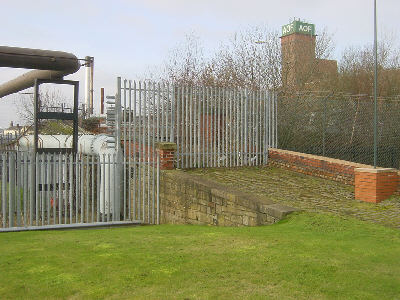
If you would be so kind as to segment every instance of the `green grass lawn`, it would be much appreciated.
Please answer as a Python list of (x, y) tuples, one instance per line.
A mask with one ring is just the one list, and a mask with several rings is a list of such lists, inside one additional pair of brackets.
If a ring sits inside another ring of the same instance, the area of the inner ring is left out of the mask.
[(272, 226), (231, 228), (186, 225), (169, 225), (103, 229), (8, 233), (0, 233), (0, 299), (32, 298), (43, 299), (63, 298), (74, 299), (270, 299), (400, 299), (400, 230), (394, 229), (350, 219), (321, 214), (302, 213), (294, 215)]

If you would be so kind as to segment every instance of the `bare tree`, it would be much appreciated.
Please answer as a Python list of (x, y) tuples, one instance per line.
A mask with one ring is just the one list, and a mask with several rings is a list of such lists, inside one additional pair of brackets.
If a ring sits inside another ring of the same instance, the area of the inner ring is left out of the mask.
[(184, 43), (180, 46), (177, 47), (172, 50), (169, 57), (165, 63), (164, 70), (163, 78), (169, 81), (187, 84), (197, 84), (205, 71), (205, 60), (199, 38), (193, 33), (186, 35)]
[(212, 70), (217, 84), (224, 86), (234, 86), (245, 87), (254, 89), (265, 88), (276, 88), (280, 86), (281, 72), (281, 62), (280, 45), (278, 32), (272, 31), (265, 27), (253, 27), (235, 34), (228, 44), (223, 46), (216, 54), (209, 65)]
[[(373, 45), (361, 47), (350, 47), (344, 50), (340, 63), (340, 89), (344, 92), (355, 94), (361, 94), (372, 95), (373, 90), (374, 72), (374, 64)], [(400, 95), (400, 51), (393, 38), (385, 37), (378, 45), (378, 92), (379, 96), (387, 97)]]
[[(55, 108), (59, 108), (62, 105), (68, 102), (65, 96), (61, 92), (60, 90), (52, 89), (42, 89), (39, 96), (42, 111), (51, 110)], [(28, 125), (33, 124), (34, 118), (34, 95), (29, 93), (30, 94), (20, 94), (16, 100), (15, 103), (17, 107), (18, 111), (19, 118)]]
[[(193, 35), (186, 36), (186, 42), (179, 47), (175, 48), (165, 65), (164, 79), (174, 82), (232, 87), (244, 87), (252, 89), (281, 89), (284, 81), (282, 70), (282, 56), (279, 32), (264, 26), (253, 26), (234, 34), (230, 40), (222, 45), (218, 51), (208, 59), (204, 56), (199, 38)], [(332, 36), (324, 29), (318, 36), (313, 57), (326, 58), (330, 56), (333, 48)], [(304, 69), (301, 77), (305, 82), (314, 76), (316, 66), (310, 69)]]

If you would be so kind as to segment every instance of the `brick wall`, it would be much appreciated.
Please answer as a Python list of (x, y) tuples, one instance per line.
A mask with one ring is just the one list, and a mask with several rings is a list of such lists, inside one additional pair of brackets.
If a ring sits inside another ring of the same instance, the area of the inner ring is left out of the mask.
[[(214, 140), (218, 138), (218, 133), (222, 136), (224, 135), (225, 129), (225, 117), (221, 114), (220, 116), (213, 114), (203, 114), (200, 118), (200, 129), (199, 127), (201, 137), (203, 138), (204, 137), (206, 143), (207, 141), (211, 144)], [(218, 132), (218, 125), (220, 130)], [(219, 121), (218, 123), (218, 119), (219, 117)]]
[(129, 142), (124, 143), (125, 151), (126, 154), (131, 154), (131, 158), (136, 156), (137, 160), (139, 160), (139, 153), (141, 153), (141, 159), (146, 161), (153, 162), (153, 157), (155, 161), (157, 159), (156, 158), (154, 150), (152, 146), (148, 146), (147, 141), (144, 146), (144, 148), (142, 142), (140, 145), (138, 142), (134, 142), (132, 141), (129, 145)]
[(269, 158), (268, 165), (280, 167), (305, 174), (324, 178), (355, 186), (355, 199), (363, 201), (377, 203), (386, 199), (392, 195), (400, 193), (399, 178), (399, 171), (395, 169), (388, 169), (380, 168), (374, 169), (373, 166), (313, 155), (278, 149), (269, 149)]
[(160, 190), (160, 208), (161, 214), (160, 219), (160, 223), (186, 224), (203, 224), (225, 226), (253, 226), (274, 223), (296, 209), (282, 205), (270, 203), (264, 199), (259, 199), (254, 196), (239, 192), (207, 180), (199, 176), (189, 174), (183, 171), (177, 170), (161, 171)]
[(269, 149), (269, 159), (268, 164), (274, 166), (280, 167), (305, 174), (324, 178), (340, 182), (351, 185), (354, 185), (355, 171), (356, 168), (371, 168), (371, 166), (342, 160), (319, 156), (279, 149)]
[(359, 168), (355, 170), (355, 199), (368, 202), (378, 203), (386, 199), (396, 192), (395, 191), (398, 187), (398, 181), (399, 177), (396, 169), (386, 168), (379, 169), (363, 168)]

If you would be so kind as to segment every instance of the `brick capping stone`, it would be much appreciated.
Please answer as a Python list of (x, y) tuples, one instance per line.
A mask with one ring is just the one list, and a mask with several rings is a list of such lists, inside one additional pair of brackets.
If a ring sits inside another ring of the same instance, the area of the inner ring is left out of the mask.
[(157, 143), (156, 144), (156, 148), (160, 150), (177, 150), (177, 144), (172, 142), (159, 142)]
[(158, 153), (160, 160), (160, 169), (163, 170), (171, 170), (175, 168), (174, 163), (175, 156), (175, 152), (178, 146), (174, 143), (168, 142), (161, 142), (156, 144), (157, 153)]
[(280, 167), (301, 173), (344, 183), (355, 186), (355, 198), (358, 200), (377, 203), (389, 197), (393, 194), (399, 192), (398, 185), (399, 179), (398, 170), (387, 168), (378, 168), (374, 169), (373, 166), (325, 157), (274, 148), (270, 148), (269, 153), (268, 165)]
[(397, 172), (397, 170), (393, 168), (356, 168), (355, 171), (357, 172), (374, 173), (382, 173), (393, 172)]
[(254, 226), (275, 223), (290, 213), (299, 210), (291, 207), (271, 202), (268, 198), (242, 192), (214, 181), (208, 180), (201, 176), (190, 174), (181, 170), (161, 171), (160, 190), (160, 197), (161, 223), (186, 224), (203, 224), (223, 226)]

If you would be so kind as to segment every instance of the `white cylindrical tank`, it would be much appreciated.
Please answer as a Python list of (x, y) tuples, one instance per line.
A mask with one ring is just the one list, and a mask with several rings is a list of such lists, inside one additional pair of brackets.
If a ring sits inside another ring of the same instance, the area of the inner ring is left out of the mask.
[[(117, 169), (117, 153), (115, 149), (108, 146), (108, 144), (113, 138), (103, 134), (98, 135), (82, 135), (78, 137), (78, 152), (85, 155), (99, 155), (100, 179), (100, 213), (107, 213), (109, 208), (111, 214), (113, 214), (114, 208), (114, 201), (116, 193), (118, 193), (117, 182), (115, 181)], [(68, 135), (38, 135), (39, 147), (52, 148), (72, 148), (72, 136)], [(21, 137), (17, 145), (17, 149), (23, 151), (29, 151), (34, 149), (34, 136), (32, 135)]]

